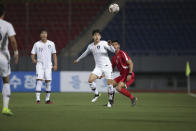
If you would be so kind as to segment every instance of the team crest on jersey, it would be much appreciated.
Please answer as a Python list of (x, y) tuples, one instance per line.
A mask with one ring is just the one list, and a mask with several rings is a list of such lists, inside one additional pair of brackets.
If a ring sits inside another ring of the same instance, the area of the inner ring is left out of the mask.
[(51, 45), (48, 45), (49, 50), (51, 47)]
[(97, 46), (97, 49), (100, 49), (100, 46)]

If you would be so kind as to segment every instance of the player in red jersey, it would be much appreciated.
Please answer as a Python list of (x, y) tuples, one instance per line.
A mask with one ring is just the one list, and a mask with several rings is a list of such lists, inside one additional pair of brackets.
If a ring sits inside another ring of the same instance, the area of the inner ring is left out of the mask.
[(116, 89), (118, 91), (122, 94), (128, 97), (131, 101), (132, 106), (134, 106), (136, 103), (136, 97), (133, 96), (126, 88), (132, 84), (135, 80), (135, 75), (133, 71), (133, 63), (131, 59), (130, 58), (127, 53), (122, 50), (120, 50), (120, 45), (118, 41), (116, 40), (112, 42), (112, 44), (115, 49), (115, 54), (112, 59), (112, 63), (113, 71), (116, 66), (120, 73), (120, 76), (118, 77), (113, 80), (113, 85)]

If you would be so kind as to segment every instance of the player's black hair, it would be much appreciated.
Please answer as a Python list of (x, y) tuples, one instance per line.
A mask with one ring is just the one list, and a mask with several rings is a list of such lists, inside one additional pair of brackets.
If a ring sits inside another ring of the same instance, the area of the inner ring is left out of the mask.
[(112, 40), (112, 43), (116, 42), (120, 45), (119, 41), (117, 40)]
[(41, 28), (40, 31), (40, 35), (43, 31), (47, 32), (47, 29), (45, 28)]
[(101, 36), (101, 31), (98, 29), (96, 29), (92, 31), (92, 37), (95, 33), (99, 33)]
[(0, 18), (2, 16), (5, 11), (5, 6), (4, 5), (0, 3)]

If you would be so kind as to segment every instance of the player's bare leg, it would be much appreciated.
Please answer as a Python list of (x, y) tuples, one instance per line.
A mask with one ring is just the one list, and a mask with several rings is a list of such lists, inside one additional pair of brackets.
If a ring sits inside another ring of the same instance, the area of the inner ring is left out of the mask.
[(9, 101), (11, 93), (9, 81), (9, 76), (1, 78), (3, 79), (3, 87), (2, 91), (3, 99), (3, 105), (2, 114), (7, 115), (13, 115), (13, 114), (9, 108), (8, 109)]
[(115, 87), (117, 91), (118, 91), (122, 94), (130, 98), (132, 106), (134, 106), (136, 103), (136, 98), (125, 88), (125, 84), (123, 82), (119, 82), (116, 87)]
[(51, 87), (51, 81), (49, 80), (47, 80), (45, 81), (46, 85), (46, 95), (45, 104), (54, 104), (52, 103), (54, 102), (50, 101)]
[(111, 107), (114, 101), (114, 94), (113, 81), (112, 79), (107, 79), (108, 88), (108, 92), (109, 100), (107, 104), (107, 107)]
[(41, 89), (43, 81), (42, 79), (37, 79), (36, 92), (36, 103), (39, 104), (40, 104), (40, 99)]
[(89, 84), (89, 85), (91, 89), (94, 93), (95, 95), (93, 99), (92, 98), (91, 102), (96, 102), (100, 95), (99, 94), (98, 90), (96, 88), (96, 83), (94, 82), (98, 77), (98, 76), (92, 73), (91, 73), (88, 80)]

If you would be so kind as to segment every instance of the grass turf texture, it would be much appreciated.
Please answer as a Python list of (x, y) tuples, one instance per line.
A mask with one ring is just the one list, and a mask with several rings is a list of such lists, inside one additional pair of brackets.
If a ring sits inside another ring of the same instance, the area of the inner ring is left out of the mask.
[[(189, 96), (186, 94), (162, 93), (134, 93), (138, 98), (137, 104), (134, 108), (130, 106), (130, 101), (125, 97), (120, 94), (116, 94), (115, 99), (115, 104), (110, 110), (109, 108), (102, 106), (107, 103), (107, 94), (102, 94), (102, 95), (95, 104), (90, 102), (94, 94), (86, 93), (53, 93), (52, 95), (53, 105), (48, 105), (44, 104), (45, 94), (42, 94), (42, 100), (40, 105), (35, 104), (35, 93), (12, 93), (10, 107), (15, 115), (11, 117), (5, 116), (0, 113), (0, 131), (70, 131), (89, 131), (87, 130), (96, 131), (155, 131), (192, 131), (196, 130), (196, 98)], [(1, 104), (3, 99), (0, 99)]]

